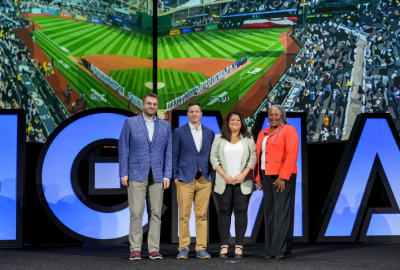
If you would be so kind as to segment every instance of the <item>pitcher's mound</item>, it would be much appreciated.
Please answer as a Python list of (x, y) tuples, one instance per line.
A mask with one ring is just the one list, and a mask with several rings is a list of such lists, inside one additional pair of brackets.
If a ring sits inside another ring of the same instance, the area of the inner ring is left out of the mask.
[[(153, 89), (153, 82), (146, 82), (145, 85), (147, 88), (152, 89)], [(163, 89), (161, 88), (165, 87), (165, 83), (159, 82), (157, 84), (157, 89)]]

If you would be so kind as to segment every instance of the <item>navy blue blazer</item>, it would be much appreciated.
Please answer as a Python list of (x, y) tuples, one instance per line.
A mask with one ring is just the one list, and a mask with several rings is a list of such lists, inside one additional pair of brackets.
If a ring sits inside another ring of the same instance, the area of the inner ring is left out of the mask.
[(148, 132), (143, 115), (140, 115), (126, 119), (121, 133), (118, 145), (119, 147), (119, 169), (120, 177), (129, 176), (130, 181), (144, 182), (148, 176), (151, 167), (155, 182), (163, 182), (163, 178), (172, 178), (172, 134), (170, 125), (167, 121), (157, 118), (154, 125), (154, 132), (152, 142), (150, 142)]
[(213, 141), (215, 137), (215, 133), (211, 130), (203, 125), (201, 125), (202, 129), (202, 143), (200, 152), (198, 152), (188, 123), (174, 130), (173, 135), (172, 158), (173, 180), (177, 179), (189, 183), (194, 180), (198, 170), (198, 164), (205, 179), (211, 182), (215, 177), (215, 173), (210, 162), (210, 153)]

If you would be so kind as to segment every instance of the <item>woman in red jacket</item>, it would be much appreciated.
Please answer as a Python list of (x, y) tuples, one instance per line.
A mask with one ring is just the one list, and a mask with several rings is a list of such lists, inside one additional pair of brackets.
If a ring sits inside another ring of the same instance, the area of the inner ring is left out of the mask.
[(266, 258), (273, 257), (276, 259), (282, 259), (291, 253), (293, 234), (295, 195), (297, 168), (296, 164), (298, 155), (299, 141), (295, 128), (289, 125), (286, 119), (286, 113), (282, 105), (273, 105), (270, 109), (268, 115), (268, 119), (271, 126), (263, 130), (259, 133), (256, 146), (258, 161), (255, 169), (257, 188), (263, 190), (264, 196), (265, 246)]

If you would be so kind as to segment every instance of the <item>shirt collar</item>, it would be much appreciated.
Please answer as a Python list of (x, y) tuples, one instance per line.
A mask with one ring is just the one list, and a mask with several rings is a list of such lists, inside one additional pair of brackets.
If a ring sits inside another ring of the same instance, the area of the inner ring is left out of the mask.
[(142, 115), (144, 119), (145, 122), (150, 123), (155, 122), (157, 117), (155, 116), (153, 120), (147, 120), (144, 116), (144, 112)]
[(190, 129), (193, 130), (197, 130), (195, 131), (201, 130), (201, 122), (200, 124), (197, 128), (193, 126), (190, 122), (188, 122), (189, 124)]

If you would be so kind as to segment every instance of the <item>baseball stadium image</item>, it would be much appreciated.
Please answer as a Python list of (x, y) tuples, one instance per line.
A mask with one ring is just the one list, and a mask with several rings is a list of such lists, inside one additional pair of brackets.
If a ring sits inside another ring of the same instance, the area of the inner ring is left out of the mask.
[(232, 109), (242, 112), (250, 130), (253, 126), (256, 115), (275, 104), (283, 105), (287, 111), (307, 113), (307, 138), (309, 142), (345, 140), (349, 138), (356, 116), (361, 113), (385, 112), (390, 114), (398, 129), (400, 128), (399, 84), (398, 67), (400, 63), (397, 35), (399, 13), (397, 0), (362, 1), (358, 0), (219, 0), (159, 0), (155, 2), (147, 0), (105, 0), (23, 1), (3, 1), (0, 9), (1, 19), (1, 55), (0, 108), (5, 109), (24, 108), (27, 119), (27, 142), (44, 142), (54, 129), (70, 116), (88, 109), (103, 107), (121, 108), (140, 114), (144, 94), (155, 92), (159, 95), (159, 117), (171, 121), (171, 111), (185, 109), (190, 102), (199, 102), (204, 110), (218, 110), (224, 118)]

